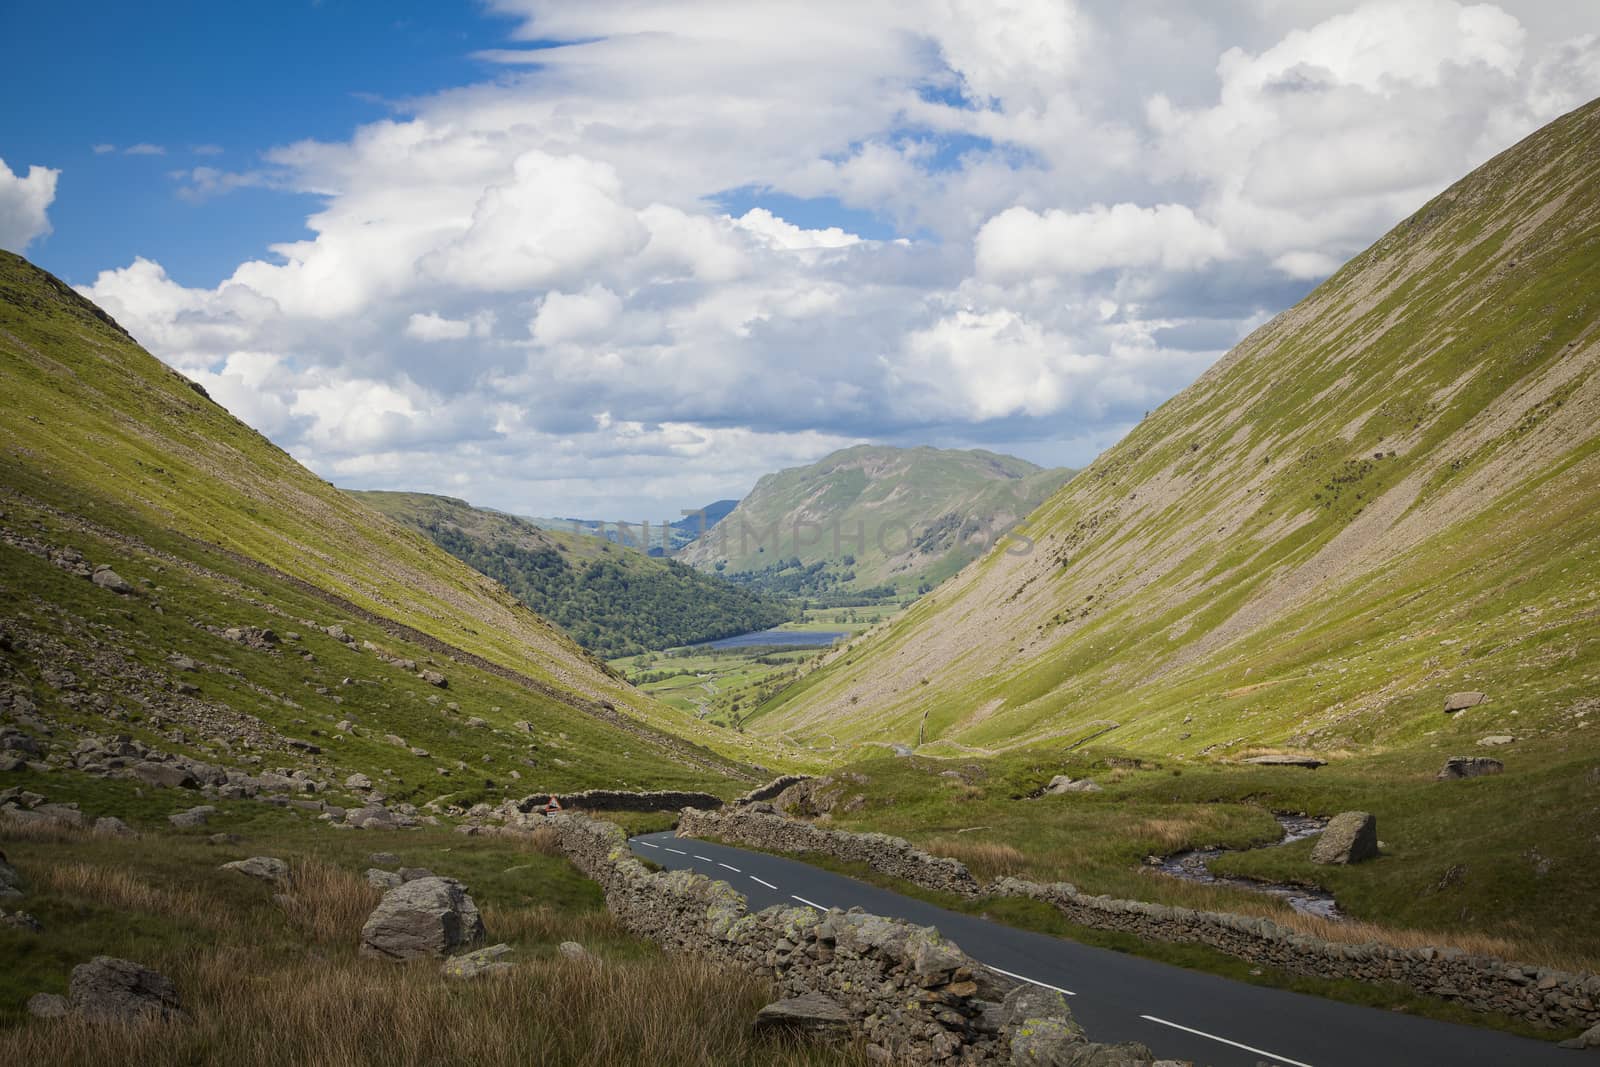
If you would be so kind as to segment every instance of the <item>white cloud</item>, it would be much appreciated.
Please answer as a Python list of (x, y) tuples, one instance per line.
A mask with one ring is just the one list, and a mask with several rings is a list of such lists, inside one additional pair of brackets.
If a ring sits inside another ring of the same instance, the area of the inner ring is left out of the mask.
[[(146, 259), (103, 273), (86, 290), (151, 347), (324, 473), (372, 486), (435, 488), (517, 511), (612, 514), (638, 500), (666, 510), (743, 490), (762, 472), (865, 437), (968, 443), (1035, 440), (1037, 459), (1076, 463), (1195, 376), (1225, 347), (1476, 163), (1600, 90), (1599, 11), (1431, 0), (1239, 0), (1201, 7), (1179, 1), (804, 0), (662, 0), (653, 4), (494, 0), (521, 40), (577, 44), (494, 51), (500, 77), (419, 100), (341, 141), (285, 144), (243, 175), (203, 166), (181, 172), (189, 196), (257, 183), (317, 197), (305, 227), (209, 288), (183, 287)], [(869, 215), (894, 236), (823, 218), (830, 201)], [(787, 213), (785, 196), (822, 201)]]
[(1214, 227), (1197, 218), (1191, 209), (1181, 204), (1162, 204), (1148, 209), (1124, 202), (1110, 207), (1096, 205), (1086, 211), (1070, 212), (1053, 209), (1040, 214), (1024, 207), (1012, 207), (984, 224), (976, 239), (976, 262), (979, 275), (1008, 281), (1046, 273), (1086, 274), (1114, 269), (1146, 266), (1177, 271), (1195, 270), (1228, 255), (1223, 235)]
[(150, 143), (141, 142), (129, 146), (123, 149), (123, 154), (141, 156), (161, 156), (166, 154), (166, 147)]
[(98, 143), (92, 146), (92, 151), (97, 155), (102, 155), (116, 152), (116, 145), (108, 143)]
[(47, 211), (54, 200), (60, 170), (31, 165), (25, 175), (14, 173), (0, 158), (0, 247), (21, 253), (35, 239), (51, 232)]

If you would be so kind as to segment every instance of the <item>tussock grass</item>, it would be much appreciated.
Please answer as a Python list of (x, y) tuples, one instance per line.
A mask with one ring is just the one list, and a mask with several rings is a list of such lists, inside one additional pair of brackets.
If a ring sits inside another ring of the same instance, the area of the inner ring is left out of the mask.
[(73, 862), (30, 870), (35, 892), (52, 890), (67, 896), (87, 899), (100, 906), (123, 912), (135, 912), (159, 916), (182, 923), (213, 929), (237, 926), (235, 914), (217, 909), (215, 902), (202, 893), (183, 887), (156, 884), (128, 868)]
[(686, 1067), (759, 1063), (782, 1067), (822, 1064), (866, 1064), (855, 1050), (827, 1050), (753, 1037), (748, 1020), (770, 996), (762, 984), (713, 964), (670, 958), (598, 967), (559, 959), (525, 962), (507, 975), (467, 985), (444, 981), (431, 960), (405, 965), (350, 959), (310, 960), (271, 968), (250, 949), (224, 948), (195, 954), (173, 971), (193, 1020), (188, 1023), (108, 1025), (76, 1021), (36, 1022), (0, 1035), (0, 1061), (42, 1066), (117, 1063), (175, 1067), (205, 1061), (269, 1067), (453, 1064), (513, 1067), (540, 1065)]
[(1027, 857), (1018, 849), (1005, 843), (957, 838), (939, 837), (926, 842), (926, 850), (934, 855), (955, 859), (963, 863), (981, 881), (1001, 877), (1018, 875), (1027, 868)]
[(291, 889), (275, 898), (286, 919), (298, 931), (315, 943), (327, 945), (350, 941), (382, 897), (382, 891), (368, 884), (362, 875), (322, 860), (309, 857), (299, 857), (291, 866)]

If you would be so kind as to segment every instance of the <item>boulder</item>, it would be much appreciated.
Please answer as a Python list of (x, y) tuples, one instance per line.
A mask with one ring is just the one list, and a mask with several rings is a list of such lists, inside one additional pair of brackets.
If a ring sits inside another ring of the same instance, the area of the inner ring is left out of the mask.
[(147, 785), (160, 788), (198, 788), (199, 784), (193, 774), (185, 768), (177, 765), (145, 761), (134, 764), (130, 769), (132, 775)]
[(365, 956), (398, 960), (424, 956), (443, 956), (456, 947), (471, 944), (483, 939), (485, 931), (478, 909), (464, 886), (452, 878), (426, 877), (407, 882), (387, 891), (379, 905), (370, 915), (362, 929), (360, 951)]
[(378, 866), (389, 867), (397, 867), (401, 862), (401, 858), (396, 854), (384, 851), (371, 853), (368, 857), (368, 862)]
[(93, 832), (98, 835), (129, 838), (138, 836), (136, 832), (121, 819), (111, 816), (97, 818), (93, 826)]
[(598, 963), (599, 959), (591, 953), (581, 944), (573, 941), (565, 941), (558, 944), (557, 951), (562, 958), (574, 961)]
[(1044, 795), (1061, 795), (1069, 793), (1090, 793), (1102, 791), (1102, 787), (1097, 783), (1089, 779), (1081, 779), (1075, 780), (1066, 775), (1058, 775), (1053, 777), (1044, 790)]
[(373, 783), (369, 776), (361, 773), (356, 773), (349, 776), (344, 783), (345, 788), (352, 791), (370, 791), (373, 787)]
[(1505, 769), (1502, 760), (1486, 757), (1469, 757), (1455, 756), (1449, 758), (1436, 776), (1436, 780), (1453, 780), (1500, 774)]
[(439, 877), (429, 869), (421, 867), (400, 867), (397, 874), (403, 883), (428, 878)]
[(259, 856), (222, 864), (219, 869), (228, 870), (275, 885), (284, 886), (289, 882), (290, 872), (288, 864), (283, 860), (271, 857)]
[(42, 925), (35, 917), (28, 913), (20, 911), (8, 913), (0, 909), (0, 926), (37, 933), (42, 931)]
[(51, 1019), (64, 1018), (70, 1014), (71, 1006), (67, 998), (57, 994), (39, 993), (29, 998), (26, 1005), (28, 1013), (36, 1018)]
[(513, 965), (503, 961), (503, 957), (510, 955), (512, 951), (510, 946), (502, 943), (450, 958), (441, 966), (441, 973), (444, 977), (465, 980), (509, 972), (513, 969)]
[(388, 890), (403, 884), (403, 880), (398, 873), (376, 868), (368, 868), (365, 873), (365, 879), (369, 885), (379, 889)]
[(1516, 737), (1509, 735), (1491, 735), (1480, 738), (1475, 744), (1482, 747), (1494, 747), (1511, 744), (1516, 741)]
[(1487, 698), (1486, 693), (1474, 691), (1464, 691), (1450, 694), (1446, 697), (1444, 708), (1446, 713), (1454, 713), (1475, 707), (1485, 702)]
[(94, 571), (90, 580), (97, 586), (120, 595), (130, 595), (134, 593), (134, 587), (107, 565), (99, 565)]
[(1376, 818), (1371, 813), (1352, 811), (1342, 813), (1331, 819), (1316, 843), (1311, 855), (1312, 862), (1327, 865), (1353, 864), (1376, 857), (1379, 853)]
[(757, 1032), (781, 1032), (798, 1034), (829, 1041), (846, 1041), (850, 1034), (850, 1014), (844, 1007), (824, 994), (814, 992), (777, 1001), (761, 1008), (756, 1015), (754, 1026)]
[(182, 1016), (181, 1006), (175, 986), (168, 977), (131, 961), (101, 955), (74, 968), (70, 979), (69, 994), (72, 1010), (86, 1018), (108, 1020), (127, 1020), (150, 1016), (168, 1019)]
[(425, 669), (418, 673), (419, 679), (424, 681), (428, 684), (440, 688), (448, 688), (448, 681), (445, 675), (435, 670)]
[(1571, 1049), (1583, 1049), (1600, 1048), (1600, 1024), (1596, 1024), (1577, 1037), (1560, 1042), (1560, 1047)]
[(185, 829), (196, 828), (206, 825), (210, 816), (216, 813), (217, 809), (209, 805), (202, 805), (169, 816), (168, 821), (174, 828)]

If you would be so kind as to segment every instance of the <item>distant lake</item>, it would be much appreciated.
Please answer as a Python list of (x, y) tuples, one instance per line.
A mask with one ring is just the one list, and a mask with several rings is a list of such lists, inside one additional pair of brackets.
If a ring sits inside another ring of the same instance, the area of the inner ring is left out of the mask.
[(699, 644), (689, 647), (716, 650), (753, 647), (828, 647), (837, 639), (848, 636), (847, 632), (802, 631), (771, 629), (744, 633), (713, 641)]

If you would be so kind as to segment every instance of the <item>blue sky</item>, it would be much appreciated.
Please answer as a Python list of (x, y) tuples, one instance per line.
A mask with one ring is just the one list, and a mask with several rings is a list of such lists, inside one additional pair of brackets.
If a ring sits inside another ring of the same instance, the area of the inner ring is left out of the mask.
[(659, 517), (747, 491), (761, 475), (861, 441), (995, 449), (1051, 465), (1083, 465), (1210, 366), (1230, 346), (1479, 162), (1600, 92), (1600, 6), (1560, 0), (1215, 0), (949, 0), (938, 5), (850, 0), (494, 0), (454, 3), (10, 4), (0, 8), (0, 72), (10, 106), (0, 119), (0, 245), (27, 254), (102, 305), (150, 349), (323, 476), (350, 487), (430, 490), (521, 513)]
[[(0, 74), (8, 101), (31, 101), (0, 116), (0, 155), (62, 169), (63, 176), (51, 220), (54, 232), (30, 250), (31, 257), (73, 283), (89, 283), (97, 272), (141, 256), (158, 260), (185, 285), (214, 285), (271, 243), (301, 237), (317, 198), (289, 191), (245, 188), (223, 197), (181, 198), (171, 172), (205, 166), (241, 172), (258, 166), (266, 149), (307, 138), (338, 140), (361, 124), (391, 115), (391, 104), (495, 76), (496, 66), (473, 58), (474, 52), (503, 43), (510, 21), (473, 5), (393, 0), (377, 2), (350, 0), (235, 0), (229, 3), (10, 3), (0, 6)], [(159, 145), (164, 154), (128, 155), (124, 150), (135, 145)], [(110, 144), (117, 150), (97, 155), (93, 146)]]

